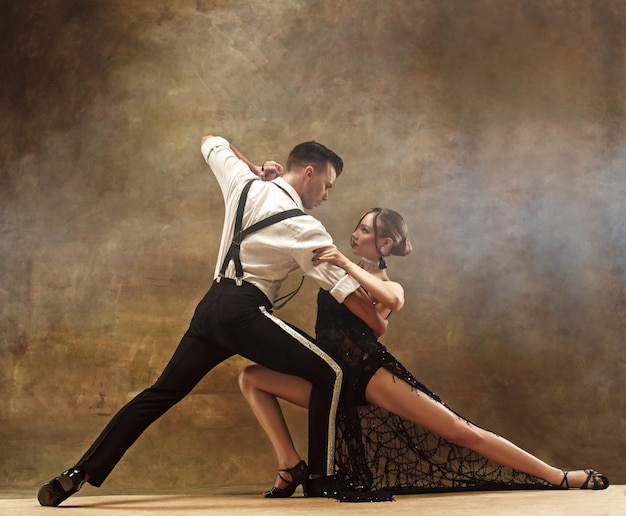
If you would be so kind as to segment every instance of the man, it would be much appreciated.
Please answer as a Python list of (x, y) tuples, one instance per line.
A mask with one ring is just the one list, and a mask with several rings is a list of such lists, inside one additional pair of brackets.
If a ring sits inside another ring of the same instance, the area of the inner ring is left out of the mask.
[[(328, 264), (312, 265), (313, 250), (333, 244), (331, 238), (319, 221), (303, 213), (302, 209), (313, 209), (328, 199), (329, 191), (344, 167), (341, 157), (317, 142), (307, 142), (297, 145), (289, 155), (285, 172), (274, 162), (267, 162), (268, 168), (254, 166), (222, 137), (205, 136), (201, 143), (201, 152), (216, 177), (225, 200), (225, 217), (214, 282), (197, 307), (188, 329), (171, 359), (155, 384), (139, 394), (116, 414), (77, 464), (43, 485), (37, 494), (40, 505), (55, 506), (79, 490), (86, 481), (99, 488), (126, 451), (148, 426), (189, 393), (200, 380), (219, 363), (236, 354), (274, 370), (303, 377), (312, 383), (309, 416), (309, 464), (312, 477), (333, 474), (334, 417), (342, 382), (341, 368), (315, 344), (313, 339), (272, 315), (271, 311), (281, 285), (289, 273), (299, 267), (357, 315), (370, 318), (373, 310), (356, 281), (339, 268)], [(258, 180), (260, 175), (279, 176), (270, 182)]]

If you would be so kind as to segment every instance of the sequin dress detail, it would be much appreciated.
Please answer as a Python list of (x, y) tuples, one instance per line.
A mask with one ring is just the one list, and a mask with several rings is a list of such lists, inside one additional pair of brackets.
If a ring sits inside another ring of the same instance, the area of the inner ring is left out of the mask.
[(388, 500), (392, 494), (404, 494), (480, 490), (525, 489), (550, 489), (552, 484), (521, 472), (495, 464), (472, 450), (458, 446), (416, 424), (373, 405), (365, 404), (364, 389), (372, 375), (381, 367), (388, 369), (394, 376), (408, 382), (419, 396), (426, 395), (443, 404), (440, 398), (421, 383), (378, 341), (370, 328), (324, 290), (320, 290), (318, 296), (318, 313), (316, 323), (316, 338), (319, 345), (339, 362), (344, 372), (344, 382), (337, 417), (335, 498), (346, 501), (365, 501)]

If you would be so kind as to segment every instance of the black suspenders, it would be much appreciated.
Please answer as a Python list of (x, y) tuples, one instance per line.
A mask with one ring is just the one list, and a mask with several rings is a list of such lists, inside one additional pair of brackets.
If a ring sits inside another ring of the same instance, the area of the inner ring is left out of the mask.
[(252, 225), (244, 230), (242, 230), (242, 222), (244, 210), (248, 192), (252, 184), (256, 179), (251, 179), (245, 185), (240, 198), (236, 215), (233, 237), (231, 244), (227, 252), (218, 277), (217, 282), (224, 276), (227, 268), (231, 260), (234, 262), (236, 273), (235, 281), (237, 286), (241, 286), (243, 279), (243, 270), (239, 255), (241, 243), (246, 236), (263, 228), (271, 225), (288, 218), (304, 215), (303, 211), (299, 209), (293, 209), (277, 213), (266, 218)]

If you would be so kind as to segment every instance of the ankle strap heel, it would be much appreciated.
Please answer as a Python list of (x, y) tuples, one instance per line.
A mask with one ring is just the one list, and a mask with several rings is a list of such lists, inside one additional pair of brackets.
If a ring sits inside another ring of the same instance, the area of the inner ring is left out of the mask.
[[(295, 467), (288, 469), (279, 469), (278, 475), (282, 480), (288, 484), (286, 488), (281, 488), (273, 487), (264, 493), (264, 498), (284, 498), (292, 496), (296, 489), (300, 485), (304, 485), (309, 475), (309, 470), (306, 463), (303, 459)], [(280, 473), (288, 473), (291, 477), (291, 481), (284, 478)]]

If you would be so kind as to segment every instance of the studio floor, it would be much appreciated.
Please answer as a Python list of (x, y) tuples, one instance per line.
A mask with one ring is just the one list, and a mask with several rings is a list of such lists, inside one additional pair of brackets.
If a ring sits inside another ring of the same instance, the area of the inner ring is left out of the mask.
[(388, 514), (401, 515), (455, 516), (492, 515), (504, 516), (515, 515), (554, 515), (614, 516), (626, 514), (626, 486), (618, 485), (603, 491), (584, 491), (580, 490), (560, 491), (496, 492), (396, 496), (394, 502), (366, 503), (341, 503), (334, 500), (315, 498), (303, 498), (297, 494), (292, 498), (277, 500), (262, 499), (259, 494), (260, 490), (247, 486), (238, 490), (231, 488), (227, 491), (208, 490), (204, 493), (194, 493), (98, 495), (92, 490), (79, 493), (67, 500), (57, 508), (41, 507), (33, 495), (25, 492), (13, 493), (0, 491), (0, 514), (7, 516), (50, 514), (57, 512), (61, 514), (99, 516), (163, 515), (170, 516), (181, 516), (207, 514), (235, 516), (240, 515), (259, 515), (286, 516), (335, 514), (380, 516)]

